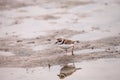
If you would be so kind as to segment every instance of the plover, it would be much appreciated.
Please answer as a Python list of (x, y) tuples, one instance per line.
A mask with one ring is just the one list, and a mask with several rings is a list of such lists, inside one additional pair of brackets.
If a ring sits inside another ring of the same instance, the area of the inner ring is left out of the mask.
[(79, 41), (75, 41), (67, 39), (61, 38), (57, 38), (57, 40), (55, 44), (59, 45), (60, 48), (65, 49), (67, 55), (67, 50), (70, 48), (72, 48), (72, 55), (74, 55), (74, 45), (75, 43), (79, 43)]

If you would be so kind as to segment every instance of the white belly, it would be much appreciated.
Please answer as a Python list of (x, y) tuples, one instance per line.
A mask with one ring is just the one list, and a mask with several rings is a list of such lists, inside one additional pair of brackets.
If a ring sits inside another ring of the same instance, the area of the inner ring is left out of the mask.
[(74, 44), (63, 44), (58, 46), (60, 46), (60, 48), (65, 49), (66, 49), (70, 48), (74, 46)]

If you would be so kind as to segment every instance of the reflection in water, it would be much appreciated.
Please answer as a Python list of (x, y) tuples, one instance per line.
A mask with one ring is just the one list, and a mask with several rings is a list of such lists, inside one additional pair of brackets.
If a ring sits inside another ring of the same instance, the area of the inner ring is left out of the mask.
[[(117, 59), (103, 59), (92, 61), (88, 61), (77, 63), (75, 63), (75, 65), (70, 64), (72, 63), (68, 63), (68, 64), (61, 67), (60, 65), (52, 66), (52, 64), (49, 64), (48, 67), (36, 67), (28, 68), (30, 67), (20, 68), (16, 68), (18, 67), (14, 68), (14, 66), (12, 69), (11, 67), (5, 68), (0, 68), (0, 80), (65, 80), (63, 79), (68, 80), (120, 80), (120, 68), (119, 70), (120, 66), (120, 60), (119, 58)], [(79, 71), (75, 71), (80, 69), (82, 69), (78, 67), (80, 67), (80, 65), (83, 69)], [(49, 70), (50, 68), (50, 72)], [(58, 73), (58, 77), (57, 75)]]
[[(60, 70), (60, 73), (56, 76), (59, 76), (60, 79), (64, 79), (66, 77), (71, 75), (78, 70), (83, 69), (81, 68), (76, 68), (75, 63), (71, 64), (73, 65), (67, 65), (69, 64), (64, 65)], [(49, 72), (51, 67), (52, 67), (49, 63), (48, 66)]]
[(26, 72), (26, 74), (30, 74), (34, 73), (35, 70), (30, 68), (25, 68)]
[(49, 72), (51, 67), (51, 66), (52, 65), (48, 64)]
[(76, 68), (74, 64), (72, 65), (67, 65), (63, 66), (60, 70), (60, 73), (58, 75), (60, 79), (64, 79), (66, 77), (71, 75), (76, 71), (82, 69), (80, 68)]
[[(58, 76), (59, 77), (59, 79), (63, 79), (73, 74), (73, 73), (76, 72), (77, 70), (80, 70), (81, 68), (76, 68), (75, 63), (72, 64), (66, 64), (62, 67), (61, 68), (59, 67), (59, 68), (56, 67), (56, 68), (52, 69), (52, 71), (50, 71), (52, 66), (51, 64), (48, 64), (48, 67), (46, 67), (47, 70), (46, 70), (48, 74), (48, 69), (51, 74), (53, 72), (56, 71), (56, 69), (57, 69), (58, 72), (60, 73), (57, 76), (56, 75), (57, 74), (57, 72), (55, 72), (56, 74), (53, 75), (57, 77)], [(25, 72), (26, 72), (26, 74), (35, 74), (36, 73), (36, 71), (40, 72), (38, 69), (34, 69), (34, 68), (25, 68)], [(53, 71), (53, 70), (55, 70)], [(45, 69), (45, 68), (44, 69)], [(35, 72), (35, 73), (34, 72)]]

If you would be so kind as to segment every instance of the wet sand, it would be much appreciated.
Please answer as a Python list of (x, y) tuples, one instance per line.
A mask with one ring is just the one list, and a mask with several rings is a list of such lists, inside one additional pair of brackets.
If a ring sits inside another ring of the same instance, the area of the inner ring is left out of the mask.
[[(3, 80), (9, 80), (7, 79), (14, 80), (44, 80), (42, 79), (49, 80), (54, 80), (59, 79), (58, 74), (61, 78), (65, 76), (70, 75), (64, 79), (67, 80), (74, 80), (78, 79), (89, 80), (119, 80), (119, 72), (120, 72), (118, 67), (120, 67), (119, 61), (120, 57), (120, 0), (83, 0), (85, 1), (79, 0), (60, 0), (62, 1), (54, 0), (31, 0), (27, 1), (21, 0), (1, 0), (0, 3), (0, 61), (0, 79)], [(69, 49), (67, 55), (65, 54), (65, 50), (62, 49), (55, 44), (56, 38), (60, 37), (79, 41), (79, 43), (75, 44), (74, 56), (71, 55), (71, 49)], [(77, 68), (74, 66), (70, 66), (68, 65), (64, 66), (62, 65), (76, 63)], [(78, 70), (79, 67), (83, 69)], [(61, 74), (63, 72), (66, 74)]]
[[(12, 39), (13, 38), (3, 39), (5, 38), (1, 39), (0, 47), (1, 46), (0, 50), (2, 51), (2, 54), (0, 54), (0, 67), (32, 67), (43, 66), (47, 66), (48, 64), (52, 65), (56, 65), (73, 62), (77, 62), (87, 60), (103, 58), (119, 58), (120, 56), (120, 38), (119, 36), (117, 37), (111, 37), (94, 41), (81, 42), (75, 45), (74, 56), (72, 56), (71, 51), (71, 49), (69, 49), (67, 54), (66, 56), (65, 51), (54, 44), (54, 40), (51, 39), (50, 42), (47, 38), (46, 40), (46, 37), (38, 39), (33, 39), (17, 40), (16, 38)], [(42, 49), (40, 45), (37, 47), (38, 44), (40, 44), (44, 45), (43, 47), (42, 45)], [(44, 40), (46, 41), (41, 41)], [(2, 46), (3, 45), (5, 46)], [(44, 47), (45, 46), (45, 49)]]
[[(70, 75), (69, 76), (65, 76), (62, 80), (75, 80), (79, 79), (80, 80), (80, 79), (85, 80), (119, 80), (120, 78), (119, 73), (120, 75), (120, 68), (119, 70), (120, 64), (120, 59), (117, 59), (113, 58), (111, 59), (103, 59), (95, 60), (85, 61), (77, 63), (74, 63), (76, 69), (77, 68), (82, 68), (79, 70), (77, 70)], [(57, 66), (46, 67), (42, 67), (26, 68), (0, 68), (0, 78), (3, 80), (9, 80), (7, 79), (14, 80), (32, 80), (30, 79), (35, 80), (61, 80), (57, 75), (59, 74), (61, 69), (64, 66), (62, 65), (55, 65)], [(73, 65), (73, 63), (69, 63), (66, 65)], [(67, 69), (68, 72), (71, 69)]]

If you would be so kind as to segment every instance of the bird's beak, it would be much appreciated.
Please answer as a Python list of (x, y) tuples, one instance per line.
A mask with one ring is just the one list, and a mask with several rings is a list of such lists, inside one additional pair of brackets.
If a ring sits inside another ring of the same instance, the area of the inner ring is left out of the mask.
[(59, 74), (56, 76), (61, 76)]
[(58, 42), (55, 42), (56, 45)]

